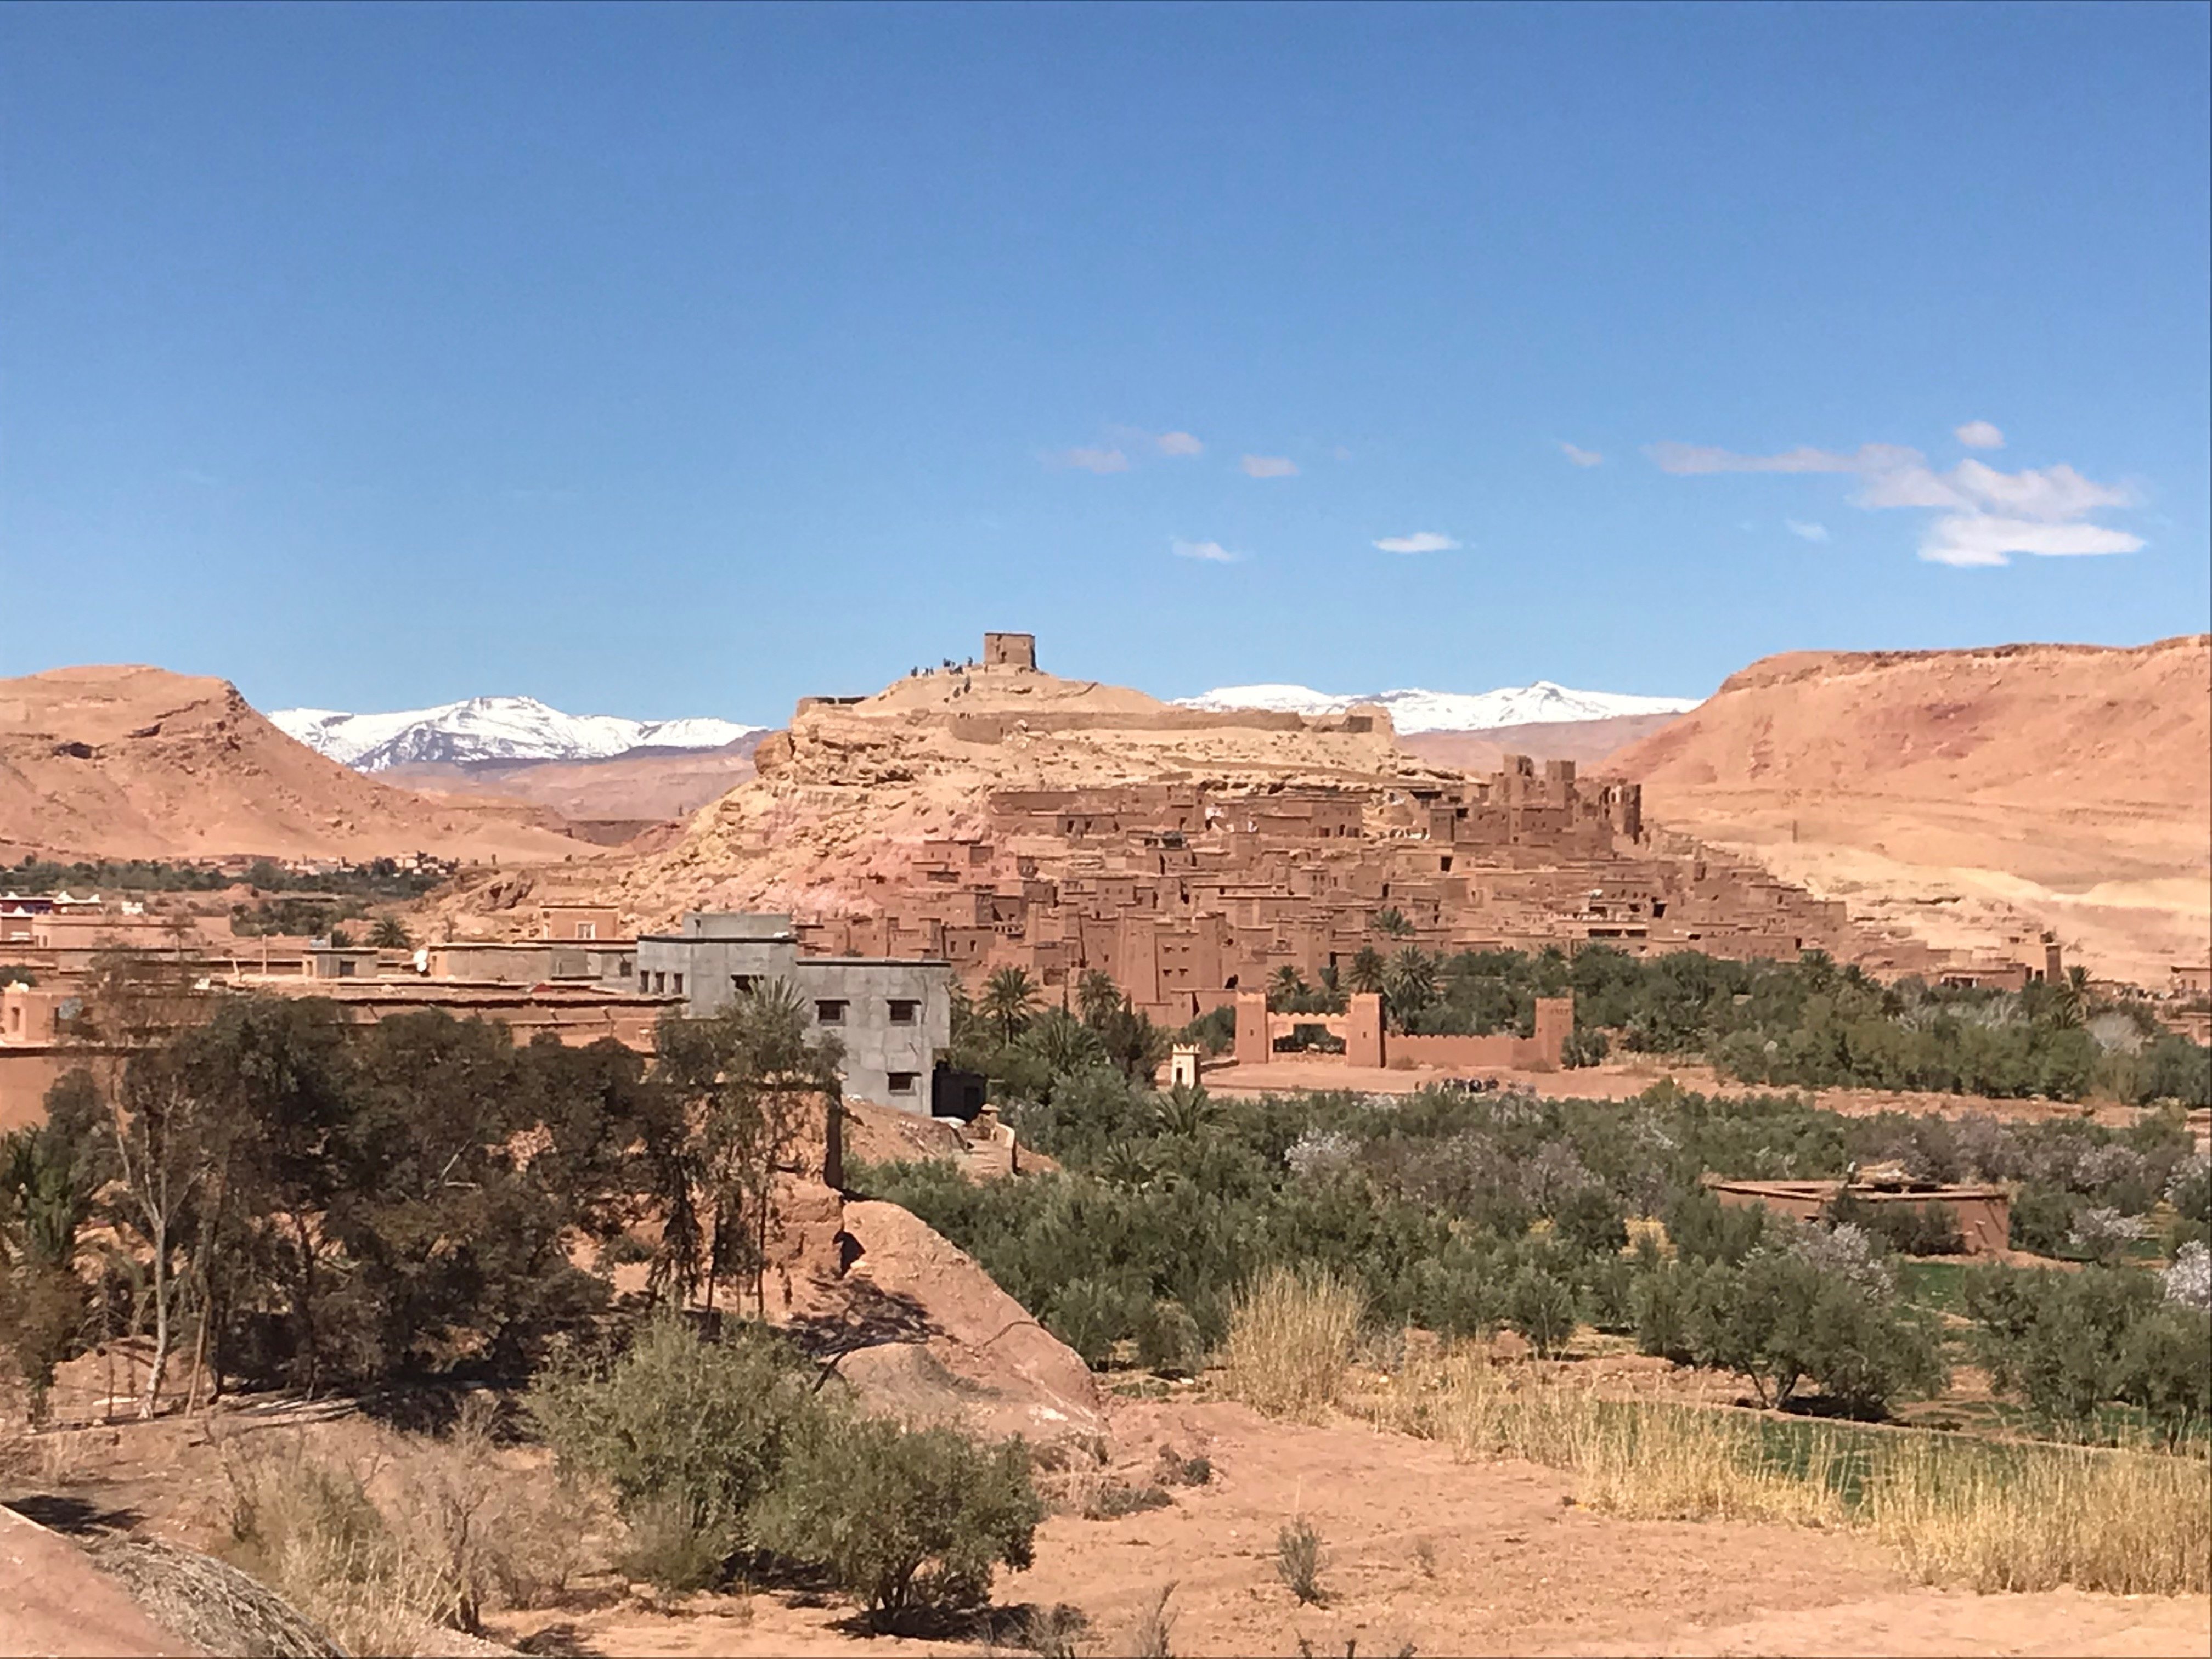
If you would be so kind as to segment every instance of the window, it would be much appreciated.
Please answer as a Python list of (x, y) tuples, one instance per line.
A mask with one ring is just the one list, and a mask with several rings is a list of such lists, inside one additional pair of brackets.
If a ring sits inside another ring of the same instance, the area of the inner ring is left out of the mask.
[(916, 1092), (919, 1073), (912, 1071), (887, 1073), (887, 1091), (893, 1095), (911, 1095)]
[(574, 938), (579, 940), (593, 940), (597, 939), (595, 921), (580, 921), (575, 925)]
[(844, 1000), (821, 1000), (815, 1003), (817, 1023), (823, 1024), (841, 1024), (844, 1022), (848, 1004)]
[(672, 988), (674, 994), (680, 995), (684, 994), (684, 975), (680, 971), (672, 974)]
[(633, 958), (623, 957), (617, 960), (617, 975), (625, 978), (632, 976), (634, 967)]
[(889, 1001), (889, 1018), (891, 1024), (898, 1025), (912, 1025), (917, 1022), (920, 1005), (918, 1000), (893, 999)]
[(759, 982), (757, 975), (744, 974), (732, 975), (732, 984), (734, 992), (739, 995), (749, 994), (756, 990)]
[(653, 981), (653, 990), (656, 994), (665, 991), (665, 972), (656, 971), (650, 975)]

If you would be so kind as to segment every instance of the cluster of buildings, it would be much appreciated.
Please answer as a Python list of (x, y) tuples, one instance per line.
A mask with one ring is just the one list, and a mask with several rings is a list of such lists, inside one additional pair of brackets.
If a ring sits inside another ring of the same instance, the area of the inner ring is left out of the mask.
[(1790, 957), (1814, 947), (1857, 957), (1868, 943), (1841, 906), (1739, 866), (1658, 851), (1645, 834), (1636, 784), (1581, 781), (1572, 763), (1510, 757), (1503, 771), (1461, 781), (1368, 783), (1224, 791), (1190, 783), (997, 792), (988, 798), (986, 833), (926, 843), (905, 881), (872, 895), (866, 913), (802, 921), (798, 933), (810, 952), (942, 957), (971, 980), (1005, 966), (1021, 967), (1048, 990), (1101, 968), (1153, 1019), (1180, 1024), (1291, 967), (1310, 982), (1370, 947), (1388, 952), (1410, 944), (1434, 951), (1607, 943), (1638, 953), (1691, 947), (1723, 956)]

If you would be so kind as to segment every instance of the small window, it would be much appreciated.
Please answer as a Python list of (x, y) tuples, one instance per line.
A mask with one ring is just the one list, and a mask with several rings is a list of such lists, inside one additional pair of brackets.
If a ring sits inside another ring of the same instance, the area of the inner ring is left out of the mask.
[(917, 1000), (894, 1000), (889, 1001), (889, 1018), (891, 1024), (898, 1025), (912, 1025), (918, 1021), (920, 1004)]
[(574, 938), (579, 940), (593, 940), (597, 939), (595, 921), (580, 921), (575, 925)]
[(815, 1003), (817, 1023), (823, 1024), (842, 1024), (845, 1019), (848, 1004), (844, 1000), (821, 1000)]
[(684, 975), (680, 971), (671, 975), (672, 994), (678, 995), (684, 994)]
[(617, 960), (617, 976), (627, 978), (632, 976), (634, 969), (634, 963), (632, 958), (623, 956)]
[(912, 1095), (917, 1091), (919, 1073), (912, 1071), (887, 1073), (887, 1087), (890, 1093), (896, 1095)]
[(665, 991), (665, 973), (661, 971), (655, 971), (651, 976), (653, 981), (653, 989), (656, 994)]
[(758, 975), (742, 974), (732, 975), (732, 991), (740, 995), (750, 994), (757, 989), (759, 982)]

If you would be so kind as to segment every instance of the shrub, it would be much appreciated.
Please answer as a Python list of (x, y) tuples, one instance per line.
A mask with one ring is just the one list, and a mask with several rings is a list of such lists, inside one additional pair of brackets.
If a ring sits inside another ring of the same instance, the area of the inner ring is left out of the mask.
[(1227, 1392), (1268, 1415), (1316, 1419), (1333, 1401), (1356, 1344), (1361, 1317), (1360, 1297), (1347, 1282), (1323, 1268), (1300, 1272), (1278, 1267), (1264, 1273), (1234, 1304), (1224, 1351)]
[(1208, 1484), (1213, 1475), (1211, 1460), (1202, 1455), (1185, 1458), (1170, 1445), (1164, 1444), (1158, 1449), (1154, 1478), (1164, 1486), (1196, 1486)]
[(1692, 1322), (1697, 1306), (1698, 1267), (1693, 1263), (1678, 1262), (1659, 1264), (1638, 1276), (1632, 1295), (1638, 1352), (1682, 1364), (1690, 1364), (1696, 1356), (1697, 1346), (1692, 1338)]
[(1136, 1486), (1115, 1480), (1099, 1486), (1085, 1502), (1082, 1512), (1086, 1520), (1109, 1520), (1170, 1505), (1173, 1500), (1160, 1484)]
[(1275, 1565), (1279, 1577), (1301, 1604), (1318, 1605), (1326, 1599), (1320, 1577), (1326, 1564), (1320, 1535), (1310, 1522), (1302, 1516), (1279, 1528)]
[(782, 1554), (825, 1565), (840, 1586), (862, 1601), (872, 1623), (887, 1629), (974, 1607), (986, 1599), (995, 1565), (1026, 1568), (1032, 1559), (1032, 1537), (1045, 1510), (1032, 1484), (1029, 1451), (1018, 1439), (988, 1448), (950, 1428), (908, 1429), (882, 1419), (832, 1415), (799, 1439), (776, 1490), (758, 1511), (761, 1540)]
[(1069, 1279), (1052, 1292), (1042, 1323), (1095, 1370), (1108, 1364), (1115, 1344), (1137, 1326), (1142, 1304), (1138, 1296), (1111, 1283), (1089, 1276)]
[(2014, 1199), (2010, 1211), (2009, 1243), (2013, 1249), (2051, 1257), (2059, 1256), (2068, 1247), (2079, 1200), (2071, 1193), (2038, 1185), (2022, 1187)]
[(1553, 1234), (1565, 1246), (1588, 1255), (1617, 1255), (1629, 1243), (1626, 1224), (1618, 1206), (1601, 1187), (1591, 1184), (1577, 1188), (1560, 1200), (1554, 1212)]
[(1549, 1358), (1565, 1348), (1572, 1335), (1577, 1320), (1573, 1286), (1543, 1268), (1531, 1265), (1522, 1267), (1509, 1285), (1506, 1295), (1506, 1322), (1542, 1356)]
[(2094, 1425), (2100, 1403), (2118, 1397), (2122, 1381), (2120, 1358), (2132, 1326), (2162, 1299), (2159, 1281), (2152, 1274), (2134, 1269), (2090, 1267), (2079, 1272), (1990, 1267), (1969, 1273), (1966, 1288), (1966, 1311), (1979, 1327), (1975, 1346), (1997, 1389), (2020, 1394), (2039, 1417), (2080, 1431)]
[(2106, 1206), (2089, 1206), (2077, 1212), (2068, 1236), (2070, 1246), (2089, 1259), (2108, 1264), (2118, 1261), (2130, 1245), (2143, 1236), (2146, 1228), (2139, 1218)]
[(1191, 1376), (1203, 1366), (1206, 1346), (1196, 1322), (1179, 1303), (1170, 1299), (1156, 1300), (1139, 1321), (1137, 1335), (1139, 1364), (1156, 1372), (1176, 1376)]
[(1769, 1218), (1764, 1206), (1727, 1206), (1711, 1193), (1693, 1188), (1671, 1206), (1664, 1218), (1668, 1237), (1683, 1259), (1739, 1263), (1759, 1245), (1766, 1232)]
[(696, 1589), (720, 1576), (720, 1564), (748, 1540), (749, 1516), (775, 1480), (795, 1431), (814, 1405), (805, 1362), (783, 1339), (758, 1326), (730, 1322), (720, 1341), (703, 1341), (677, 1317), (665, 1315), (646, 1326), (629, 1351), (609, 1365), (566, 1353), (539, 1373), (525, 1401), (527, 1415), (567, 1468), (605, 1480), (632, 1529), (635, 1570), (666, 1589)]
[(2199, 1424), (2212, 1419), (2212, 1314), (2171, 1301), (2144, 1311), (2130, 1327), (2118, 1359), (2118, 1397), (2140, 1408), (2168, 1444), (2178, 1444)]
[(2200, 1310), (2212, 1310), (2212, 1249), (2202, 1241), (2192, 1241), (2179, 1247), (2171, 1264), (2161, 1273), (2161, 1280), (2167, 1300)]

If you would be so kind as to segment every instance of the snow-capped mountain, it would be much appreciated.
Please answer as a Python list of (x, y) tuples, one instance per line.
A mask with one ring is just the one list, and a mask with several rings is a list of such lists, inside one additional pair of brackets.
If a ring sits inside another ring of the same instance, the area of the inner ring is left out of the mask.
[(708, 717), (643, 722), (612, 715), (569, 715), (530, 697), (485, 696), (425, 709), (380, 714), (356, 714), (306, 708), (276, 711), (268, 717), (286, 733), (330, 757), (360, 771), (373, 772), (406, 763), (538, 759), (578, 760), (608, 758), (642, 747), (702, 750), (720, 747), (763, 729)]
[(1403, 689), (1357, 696), (1337, 696), (1293, 684), (1260, 684), (1221, 688), (1194, 696), (1176, 700), (1182, 706), (1203, 709), (1256, 708), (1312, 715), (1340, 714), (1359, 704), (1378, 704), (1389, 709), (1396, 730), (1406, 734), (1439, 731), (1478, 731), (1528, 723), (1583, 721), (1619, 716), (1680, 713), (1697, 707), (1699, 700), (1576, 690), (1540, 680), (1530, 686), (1502, 688), (1481, 694), (1447, 693), (1419, 689)]

